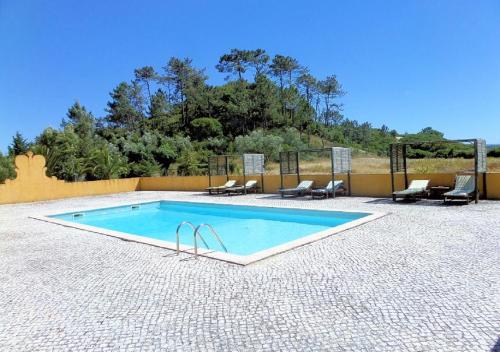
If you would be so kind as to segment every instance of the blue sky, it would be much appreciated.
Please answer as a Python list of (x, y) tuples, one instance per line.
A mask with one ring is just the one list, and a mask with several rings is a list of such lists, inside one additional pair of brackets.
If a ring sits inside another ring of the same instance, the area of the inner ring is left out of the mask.
[(295, 57), (318, 78), (335, 73), (348, 93), (343, 99), (345, 117), (371, 122), (375, 127), (385, 124), (402, 132), (415, 132), (428, 125), (441, 130), (450, 138), (485, 137), (489, 143), (500, 143), (500, 0), (328, 1), (147, 1), (0, 0), (0, 150), (5, 151), (16, 129), (31, 139), (48, 126), (58, 127), (69, 106), (77, 99), (97, 116), (102, 116), (111, 91), (120, 81), (132, 79), (134, 68), (150, 64), (159, 69), (172, 56), (192, 58), (196, 66), (205, 68), (212, 84), (223, 83), (224, 74), (217, 73), (214, 67), (220, 55), (232, 48), (264, 48), (271, 54), (279, 53)]

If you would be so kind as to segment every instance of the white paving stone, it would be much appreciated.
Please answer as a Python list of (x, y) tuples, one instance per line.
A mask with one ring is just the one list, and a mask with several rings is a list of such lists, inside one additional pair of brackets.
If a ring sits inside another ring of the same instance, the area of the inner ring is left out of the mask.
[[(207, 197), (196, 193), (166, 192), (137, 192), (124, 194), (25, 204), (0, 206), (0, 351), (64, 351), (68, 350), (127, 351), (171, 350), (196, 351), (479, 351), (500, 350), (500, 202), (487, 201), (467, 206), (444, 206), (439, 203), (424, 201), (412, 204), (393, 204), (390, 200), (342, 197), (332, 200), (285, 200), (269, 195)], [(160, 198), (246, 204), (391, 212), (388, 216), (322, 240), (244, 267), (206, 258), (194, 260), (185, 255), (176, 258), (172, 251), (34, 220), (30, 216), (154, 200)]]

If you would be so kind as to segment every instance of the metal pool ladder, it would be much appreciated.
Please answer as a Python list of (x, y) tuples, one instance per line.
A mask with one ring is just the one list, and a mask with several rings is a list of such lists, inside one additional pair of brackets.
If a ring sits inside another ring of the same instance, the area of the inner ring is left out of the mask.
[(194, 252), (196, 257), (198, 256), (198, 252), (197, 237), (201, 239), (207, 249), (210, 249), (207, 243), (201, 235), (200, 231), (203, 227), (207, 227), (225, 252), (227, 252), (227, 249), (223, 243), (220, 237), (212, 226), (212, 225), (205, 223), (200, 224), (196, 228), (190, 221), (182, 221), (178, 226), (176, 232), (176, 254), (178, 255), (180, 252), (180, 236), (179, 232), (182, 226), (186, 225), (190, 226), (193, 230)]

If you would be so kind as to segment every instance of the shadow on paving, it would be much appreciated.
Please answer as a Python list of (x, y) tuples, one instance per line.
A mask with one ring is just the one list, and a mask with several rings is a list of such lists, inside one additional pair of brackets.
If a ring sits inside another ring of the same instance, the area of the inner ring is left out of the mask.
[(494, 346), (492, 348), (490, 352), (500, 352), (500, 337), (499, 337), (496, 342)]
[[(310, 196), (294, 197), (287, 197), (283, 198), (278, 194), (257, 194), (257, 199), (280, 200), (286, 200), (288, 199), (298, 201), (309, 201), (313, 200)], [(207, 193), (195, 193), (191, 195), (193, 196), (210, 199), (208, 198), (218, 198), (227, 199), (236, 198), (240, 198), (246, 196), (243, 194), (236, 195), (234, 194), (229, 195), (227, 194), (214, 194), (210, 195)], [(253, 193), (247, 195), (255, 196), (255, 194)], [(314, 199), (316, 201), (322, 199)], [(332, 198), (327, 198), (330, 199)]]
[(428, 199), (422, 200), (399, 200), (395, 202), (390, 198), (381, 198), (379, 199), (370, 200), (363, 203), (370, 204), (378, 204), (389, 205), (391, 204), (404, 206), (405, 205), (414, 205), (416, 204), (420, 206), (441, 207), (457, 206), (461, 206), (468, 205), (468, 203), (462, 202), (455, 202), (444, 204), (442, 200), (432, 200)]
[(263, 195), (258, 197), (259, 199), (280, 200), (290, 200), (306, 202), (314, 201), (316, 202), (327, 199), (334, 199), (332, 198), (316, 198), (314, 199), (310, 196), (301, 196), (297, 197), (289, 196), (281, 197), (281, 195), (277, 194), (273, 194), (271, 195)]
[[(371, 199), (364, 202), (365, 204), (386, 205), (396, 205), (400, 206), (415, 205), (433, 207), (453, 207), (460, 206), (471, 205), (475, 202), (466, 203), (461, 201), (449, 202), (444, 205), (443, 200), (437, 199), (435, 200), (431, 199), (411, 200), (399, 199), (396, 203), (390, 198), (378, 198), (376, 199)], [(257, 194), (258, 199), (273, 200), (293, 200), (297, 202), (312, 202), (310, 201), (320, 202), (327, 199), (344, 198), (351, 198), (348, 196), (338, 196), (334, 198), (331, 197), (327, 198), (317, 198), (313, 199), (310, 195), (296, 197), (290, 196), (282, 197), (278, 194), (261, 194)], [(223, 193), (210, 195), (209, 193), (193, 193), (191, 196), (209, 199), (212, 198), (219, 198), (223, 199), (240, 198), (246, 196), (245, 194), (229, 194)], [(247, 195), (255, 195), (254, 193), (250, 193)]]

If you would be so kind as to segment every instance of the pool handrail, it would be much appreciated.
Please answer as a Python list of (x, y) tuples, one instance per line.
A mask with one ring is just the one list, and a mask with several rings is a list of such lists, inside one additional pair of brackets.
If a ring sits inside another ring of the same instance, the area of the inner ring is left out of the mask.
[[(201, 236), (200, 237), (206, 245), (206, 243), (201, 235), (200, 230), (201, 228), (206, 227), (210, 230), (213, 236), (214, 236), (226, 253), (228, 252), (226, 247), (225, 246), (217, 233), (213, 227), (213, 226), (207, 223), (202, 223), (196, 227), (194, 234), (194, 243), (195, 257), (199, 256), (198, 255), (197, 246), (197, 239), (196, 241), (197, 236)], [(209, 248), (208, 245), (207, 248)]]
[[(193, 236), (195, 245), (196, 246), (196, 234), (197, 228), (189, 221), (182, 221), (178, 226), (176, 230), (176, 255), (179, 255), (180, 251), (180, 236), (179, 232), (182, 226), (187, 225), (188, 225), (192, 228), (193, 232)], [(200, 237), (204, 244), (205, 244), (206, 248), (209, 248), (207, 243), (206, 242), (200, 234)], [(197, 250), (195, 247), (195, 253)]]

